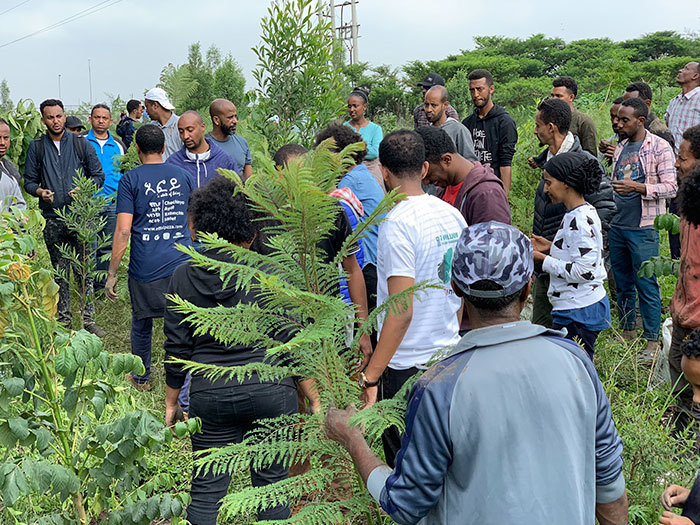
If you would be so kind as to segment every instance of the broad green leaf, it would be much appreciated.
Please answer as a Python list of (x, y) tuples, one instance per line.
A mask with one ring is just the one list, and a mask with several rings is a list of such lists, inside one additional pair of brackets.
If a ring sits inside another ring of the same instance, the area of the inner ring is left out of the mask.
[(35, 446), (39, 452), (43, 452), (48, 446), (48, 445), (52, 439), (52, 435), (46, 428), (41, 427), (33, 430), (32, 431), (36, 437)]
[(65, 391), (63, 400), (62, 405), (66, 411), (71, 412), (75, 410), (78, 400), (78, 388), (70, 388)]
[(181, 502), (177, 499), (173, 499), (172, 503), (171, 504), (171, 511), (173, 516), (180, 516), (183, 510), (183, 506)]
[(188, 428), (186, 423), (181, 421), (177, 422), (174, 426), (174, 431), (176, 435), (178, 438), (182, 438), (186, 435), (188, 434)]
[(16, 397), (22, 394), (24, 390), (25, 384), (24, 379), (16, 377), (10, 377), (2, 380), (2, 384), (7, 391), (12, 397)]
[(19, 439), (24, 439), (29, 436), (28, 421), (24, 419), (19, 417), (14, 417), (16, 418), (9, 419), (8, 422), (10, 429), (15, 436)]
[(166, 519), (170, 519), (172, 516), (172, 498), (169, 494), (165, 494), (162, 498), (160, 502), (160, 512), (161, 518)]
[(17, 465), (12, 465), (12, 468), (5, 474), (0, 491), (2, 495), (4, 504), (10, 507), (14, 505), (21, 495), (28, 494), (30, 488), (24, 473)]
[(156, 496), (147, 499), (146, 516), (149, 520), (153, 520), (158, 517), (160, 512), (159, 503), (159, 498)]
[(56, 357), (55, 362), (55, 366), (56, 372), (65, 377), (67, 376), (76, 370), (78, 366), (74, 358), (73, 353), (71, 347), (66, 347), (60, 351)]
[(105, 398), (103, 393), (99, 392), (94, 395), (91, 401), (95, 410), (95, 415), (97, 419), (100, 419), (105, 407)]
[(14, 447), (18, 439), (12, 431), (10, 427), (9, 423), (5, 422), (0, 424), (0, 442), (5, 448), (10, 449)]

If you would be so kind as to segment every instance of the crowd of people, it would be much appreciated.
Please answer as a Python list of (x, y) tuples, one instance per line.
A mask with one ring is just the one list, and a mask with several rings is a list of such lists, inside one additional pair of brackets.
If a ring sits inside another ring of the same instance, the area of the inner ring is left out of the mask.
[[(346, 447), (372, 496), (397, 523), (592, 523), (595, 516), (602, 525), (627, 523), (628, 503), (622, 469), (623, 445), (594, 365), (596, 339), (611, 323), (611, 301), (616, 306), (623, 337), (637, 340), (638, 310), (645, 346), (638, 358), (647, 363), (658, 356), (662, 304), (657, 278), (640, 276), (641, 263), (659, 254), (660, 238), (653, 221), (668, 208), (681, 216), (680, 236), (670, 235), (671, 252), (680, 262), (680, 273), (670, 308), (674, 331), (669, 360), (676, 403), (674, 431), (700, 424), (700, 131), (700, 64), (692, 61), (677, 73), (681, 93), (671, 100), (663, 122), (651, 112), (652, 90), (644, 82), (633, 82), (609, 108), (613, 135), (599, 141), (592, 120), (574, 107), (579, 88), (572, 77), (556, 78), (550, 96), (537, 106), (534, 131), (544, 150), (527, 161), (538, 182), (531, 237), (511, 225), (512, 164), (518, 139), (516, 124), (505, 109), (493, 103), (494, 79), (489, 71), (480, 68), (467, 75), (474, 111), (460, 122), (441, 75), (430, 73), (420, 84), (424, 101), (414, 109), (414, 130), (398, 130), (383, 136), (382, 127), (366, 118), (371, 93), (358, 86), (347, 96), (348, 121), (330, 124), (316, 136), (315, 146), (340, 150), (357, 143), (352, 162), (331, 195), (338, 200), (338, 217), (318, 249), (332, 262), (356, 227), (372, 214), (388, 191), (395, 189), (406, 195), (343, 258), (337, 291), (364, 320), (372, 309), (420, 282), (433, 284), (403, 309), (382, 315), (377, 333), (359, 339), (363, 357), (359, 378), (362, 408), (395, 396), (413, 375), (425, 371), (409, 394), (405, 433), (392, 426), (382, 437), (384, 459), (374, 455), (360, 429), (347, 424), (356, 408), (328, 410), (326, 434)], [(137, 389), (150, 390), (153, 319), (164, 317), (167, 425), (190, 415), (202, 418), (202, 432), (191, 437), (194, 452), (240, 442), (257, 420), (298, 412), (297, 388), (307, 397), (311, 412), (322, 409), (312, 381), (211, 380), (187, 374), (171, 357), (230, 367), (263, 360), (265, 353), (250, 345), (225, 344), (195, 330), (166, 302), (168, 292), (202, 307), (257, 303), (260, 297), (222, 282), (219, 274), (191, 264), (175, 244), (200, 249), (197, 232), (214, 233), (240, 247), (264, 253), (270, 249), (260, 216), (219, 170), (235, 170), (244, 181), (253, 174), (249, 143), (236, 133), (237, 113), (233, 102), (219, 98), (210, 104), (211, 134), (196, 110), (178, 116), (164, 89), (153, 88), (140, 100), (129, 100), (112, 136), (112, 108), (100, 103), (91, 108), (88, 133), (77, 117), (66, 117), (62, 101), (48, 98), (39, 106), (46, 133), (29, 145), (23, 175), (7, 158), (10, 126), (0, 119), (0, 194), (4, 207), (25, 205), (23, 193), (37, 198), (46, 222), (44, 238), (59, 284), (58, 321), (71, 327), (69, 262), (57, 247), (78, 242), (55, 212), (71, 202), (76, 169), (98, 184), (111, 245), (96, 256), (107, 272), (106, 282), (85, 282), (89, 294), (102, 286), (107, 299), (116, 300), (119, 269), (129, 243), (128, 288), (132, 310), (131, 351), (142, 359), (146, 373), (124, 378)], [(204, 470), (193, 474), (188, 520), (195, 525), (214, 524), (231, 476)], [(662, 524), (700, 524), (700, 481), (690, 490), (672, 484), (663, 495)], [(251, 469), (252, 485), (261, 486), (286, 478), (289, 469), (280, 463), (266, 469)], [(301, 144), (286, 144), (275, 153), (274, 162), (281, 169), (308, 153)], [(134, 142), (142, 165), (122, 175), (113, 162)], [(289, 518), (289, 506), (278, 505), (259, 511), (258, 519)], [(83, 328), (101, 337), (105, 332), (95, 323), (94, 306), (84, 312)], [(532, 321), (520, 319), (530, 296), (533, 302)], [(428, 370), (426, 364), (446, 346), (452, 349)], [(683, 517), (670, 513), (672, 506), (684, 507)]]

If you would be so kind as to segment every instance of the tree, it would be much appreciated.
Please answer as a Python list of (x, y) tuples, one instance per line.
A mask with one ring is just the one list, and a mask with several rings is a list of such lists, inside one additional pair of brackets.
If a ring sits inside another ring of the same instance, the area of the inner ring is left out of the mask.
[(253, 128), (265, 136), (271, 148), (276, 148), (293, 140), (310, 147), (314, 135), (324, 126), (341, 115), (344, 111), (345, 101), (340, 70), (333, 65), (334, 48), (338, 45), (328, 20), (321, 18), (321, 6), (314, 0), (282, 0), (272, 4), (261, 22), (261, 44), (253, 49), (258, 61), (257, 68), (252, 72), (257, 84), (258, 103), (251, 123)]
[(242, 69), (229, 53), (216, 69), (214, 73), (214, 77), (212, 98), (224, 98), (230, 100), (238, 105), (242, 105), (245, 88), (245, 78)]
[(220, 52), (214, 47), (210, 48), (207, 54), (207, 62), (202, 58), (201, 47), (198, 41), (190, 45), (188, 55), (188, 60), (187, 65), (189, 73), (198, 86), (184, 101), (185, 109), (191, 109), (199, 111), (207, 110), (212, 99), (212, 89), (214, 82), (214, 77), (211, 65), (215, 64), (218, 60), (217, 56), (220, 56)]
[(10, 90), (6, 80), (4, 78), (0, 84), (0, 114), (11, 111), (14, 107), (13, 103), (10, 97)]
[(199, 83), (193, 77), (187, 64), (176, 66), (170, 63), (162, 69), (158, 86), (164, 89), (168, 94), (178, 113), (182, 113), (183, 110), (188, 109), (186, 105), (188, 100), (199, 87)]

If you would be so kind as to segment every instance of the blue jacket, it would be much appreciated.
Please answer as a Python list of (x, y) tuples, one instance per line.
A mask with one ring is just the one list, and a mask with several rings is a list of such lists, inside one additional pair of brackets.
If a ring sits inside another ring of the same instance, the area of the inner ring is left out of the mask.
[(198, 159), (190, 159), (187, 155), (187, 150), (185, 146), (175, 153), (168, 157), (166, 162), (183, 168), (191, 174), (198, 188), (204, 186), (210, 181), (217, 176), (217, 170), (221, 168), (229, 170), (238, 171), (236, 162), (226, 153), (210, 139), (204, 138), (210, 147), (210, 154), (208, 158), (204, 160)]
[(622, 443), (613, 422), (609, 403), (593, 364), (578, 345), (562, 338), (560, 333), (523, 321), (474, 329), (463, 337), (448, 355), (425, 372), (412, 389), (405, 416), (406, 428), (393, 471), (386, 466), (375, 468), (367, 479), (368, 490), (398, 524), (499, 523), (504, 525), (554, 523), (589, 525), (594, 523), (595, 503), (611, 503), (623, 494), (625, 485), (622, 473)]
[(104, 197), (114, 196), (116, 198), (115, 194), (117, 190), (119, 181), (122, 175), (115, 166), (115, 157), (125, 154), (124, 147), (118, 142), (114, 138), (109, 131), (107, 142), (101, 147), (92, 129), (84, 136), (93, 146), (102, 167), (104, 175), (104, 183), (97, 195)]

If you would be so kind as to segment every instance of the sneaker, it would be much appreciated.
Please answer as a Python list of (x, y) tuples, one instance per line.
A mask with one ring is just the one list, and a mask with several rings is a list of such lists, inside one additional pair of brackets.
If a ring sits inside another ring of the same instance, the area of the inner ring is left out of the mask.
[(142, 383), (138, 383), (134, 378), (131, 372), (128, 372), (125, 376), (124, 380), (132, 385), (136, 390), (144, 392), (151, 392), (151, 386), (149, 381)]
[(102, 329), (94, 322), (90, 322), (85, 324), (84, 329), (89, 332), (99, 337), (100, 338), (102, 338), (106, 336), (106, 332)]
[(647, 362), (652, 362), (657, 356), (659, 349), (659, 345), (658, 341), (647, 340), (647, 345), (640, 355), (640, 360)]

